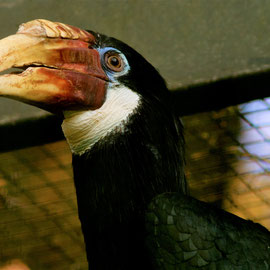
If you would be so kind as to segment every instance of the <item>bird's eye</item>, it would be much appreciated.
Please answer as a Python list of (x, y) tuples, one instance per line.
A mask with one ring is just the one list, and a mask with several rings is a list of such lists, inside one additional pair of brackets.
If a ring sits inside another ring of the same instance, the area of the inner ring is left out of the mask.
[(118, 72), (122, 71), (124, 67), (124, 64), (122, 59), (120, 55), (116, 53), (108, 52), (105, 56), (105, 62), (107, 67), (113, 71)]

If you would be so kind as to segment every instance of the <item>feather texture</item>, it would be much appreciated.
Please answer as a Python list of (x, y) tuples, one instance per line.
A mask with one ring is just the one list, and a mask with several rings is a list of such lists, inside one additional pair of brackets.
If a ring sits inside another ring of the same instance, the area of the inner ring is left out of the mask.
[(155, 269), (175, 269), (200, 269), (204, 270), (211, 269), (242, 269), (255, 269), (266, 270), (270, 268), (270, 233), (262, 226), (253, 222), (244, 220), (234, 215), (219, 209), (217, 209), (206, 203), (197, 200), (191, 197), (178, 193), (166, 193), (156, 197), (149, 206), (146, 217), (147, 221), (147, 244), (155, 264)]

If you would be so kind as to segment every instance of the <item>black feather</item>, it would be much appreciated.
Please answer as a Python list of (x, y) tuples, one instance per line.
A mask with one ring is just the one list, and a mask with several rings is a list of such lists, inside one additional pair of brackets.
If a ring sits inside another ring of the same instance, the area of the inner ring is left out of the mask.
[(157, 196), (150, 204), (147, 215), (147, 224), (148, 232), (147, 241), (149, 249), (152, 258), (155, 263), (155, 269), (262, 269), (269, 269), (270, 265), (270, 233), (262, 226), (249, 221), (244, 220), (236, 216), (222, 210), (214, 208), (208, 204), (179, 193), (168, 193)]

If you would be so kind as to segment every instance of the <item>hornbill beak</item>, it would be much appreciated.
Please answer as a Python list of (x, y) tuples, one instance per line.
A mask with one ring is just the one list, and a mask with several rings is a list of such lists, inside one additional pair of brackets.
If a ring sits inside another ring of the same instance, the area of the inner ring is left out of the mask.
[(53, 112), (57, 112), (65, 110), (74, 110), (86, 108), (92, 110), (101, 107), (105, 98), (108, 79), (102, 68), (98, 50), (95, 49), (96, 39), (93, 34), (75, 27), (60, 23), (56, 23), (41, 19), (28, 22), (20, 26), (17, 33), (0, 40), (0, 72), (14, 67), (24, 69), (24, 72), (17, 72), (0, 76), (0, 96), (4, 96), (22, 101)]

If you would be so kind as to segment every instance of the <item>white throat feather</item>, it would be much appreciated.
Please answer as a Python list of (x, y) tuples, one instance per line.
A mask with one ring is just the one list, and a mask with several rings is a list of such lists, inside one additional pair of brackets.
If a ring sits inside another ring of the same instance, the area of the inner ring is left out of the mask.
[(72, 153), (79, 155), (83, 154), (88, 150), (96, 143), (110, 133), (117, 129), (118, 133), (124, 130), (125, 124), (130, 116), (134, 113), (139, 104), (140, 98), (139, 94), (136, 93), (124, 86), (115, 84), (110, 84), (108, 87), (106, 99), (102, 107), (96, 110), (80, 111), (65, 111), (64, 115), (65, 118), (62, 124), (62, 127), (64, 134), (71, 149)]

